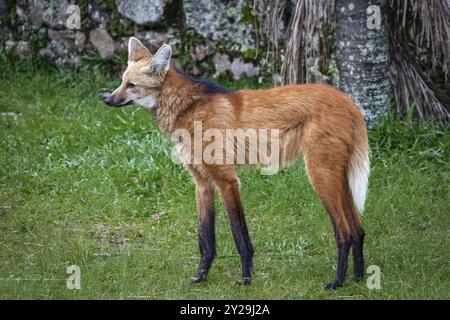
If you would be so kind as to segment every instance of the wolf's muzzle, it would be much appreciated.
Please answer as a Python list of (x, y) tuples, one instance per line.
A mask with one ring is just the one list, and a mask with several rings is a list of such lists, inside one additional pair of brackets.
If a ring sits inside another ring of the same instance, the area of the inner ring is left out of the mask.
[(123, 99), (117, 99), (117, 97), (113, 95), (111, 95), (104, 98), (103, 101), (106, 105), (114, 107), (120, 107), (132, 104), (133, 102), (133, 100), (131, 100), (126, 102), (125, 103)]

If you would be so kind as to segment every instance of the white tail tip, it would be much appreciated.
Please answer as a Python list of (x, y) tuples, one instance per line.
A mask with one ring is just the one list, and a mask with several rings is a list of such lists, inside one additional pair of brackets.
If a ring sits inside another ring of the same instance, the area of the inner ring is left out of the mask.
[(364, 212), (364, 207), (368, 189), (368, 179), (370, 171), (370, 164), (369, 159), (368, 150), (360, 150), (359, 152), (355, 152), (352, 157), (349, 168), (348, 176), (348, 180), (352, 195), (355, 205), (361, 214)]

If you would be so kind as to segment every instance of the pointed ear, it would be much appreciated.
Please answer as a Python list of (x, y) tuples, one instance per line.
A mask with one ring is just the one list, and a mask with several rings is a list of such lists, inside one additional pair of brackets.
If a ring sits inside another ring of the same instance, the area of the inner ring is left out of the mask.
[(150, 52), (138, 39), (134, 37), (130, 37), (128, 45), (128, 62), (134, 62), (144, 58), (147, 58), (152, 56)]
[(168, 70), (170, 66), (170, 61), (172, 53), (171, 47), (169, 45), (165, 44), (157, 51), (151, 62), (149, 67), (148, 72), (153, 73), (166, 73)]

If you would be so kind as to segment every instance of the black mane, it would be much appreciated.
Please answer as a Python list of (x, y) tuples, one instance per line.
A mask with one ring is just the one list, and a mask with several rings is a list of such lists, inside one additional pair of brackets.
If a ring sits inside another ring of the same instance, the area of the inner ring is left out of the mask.
[(235, 91), (235, 90), (230, 89), (220, 85), (212, 81), (195, 78), (194, 76), (188, 74), (181, 71), (182, 70), (175, 69), (178, 73), (188, 80), (194, 83), (199, 85), (208, 93), (227, 93)]

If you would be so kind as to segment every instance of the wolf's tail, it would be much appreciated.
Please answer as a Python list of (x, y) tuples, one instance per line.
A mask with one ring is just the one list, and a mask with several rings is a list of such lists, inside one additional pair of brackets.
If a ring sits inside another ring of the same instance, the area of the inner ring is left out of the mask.
[(364, 127), (363, 134), (357, 135), (354, 148), (350, 160), (348, 170), (348, 181), (355, 205), (361, 214), (364, 212), (364, 207), (368, 189), (368, 179), (370, 172), (369, 147), (368, 145), (366, 129)]

